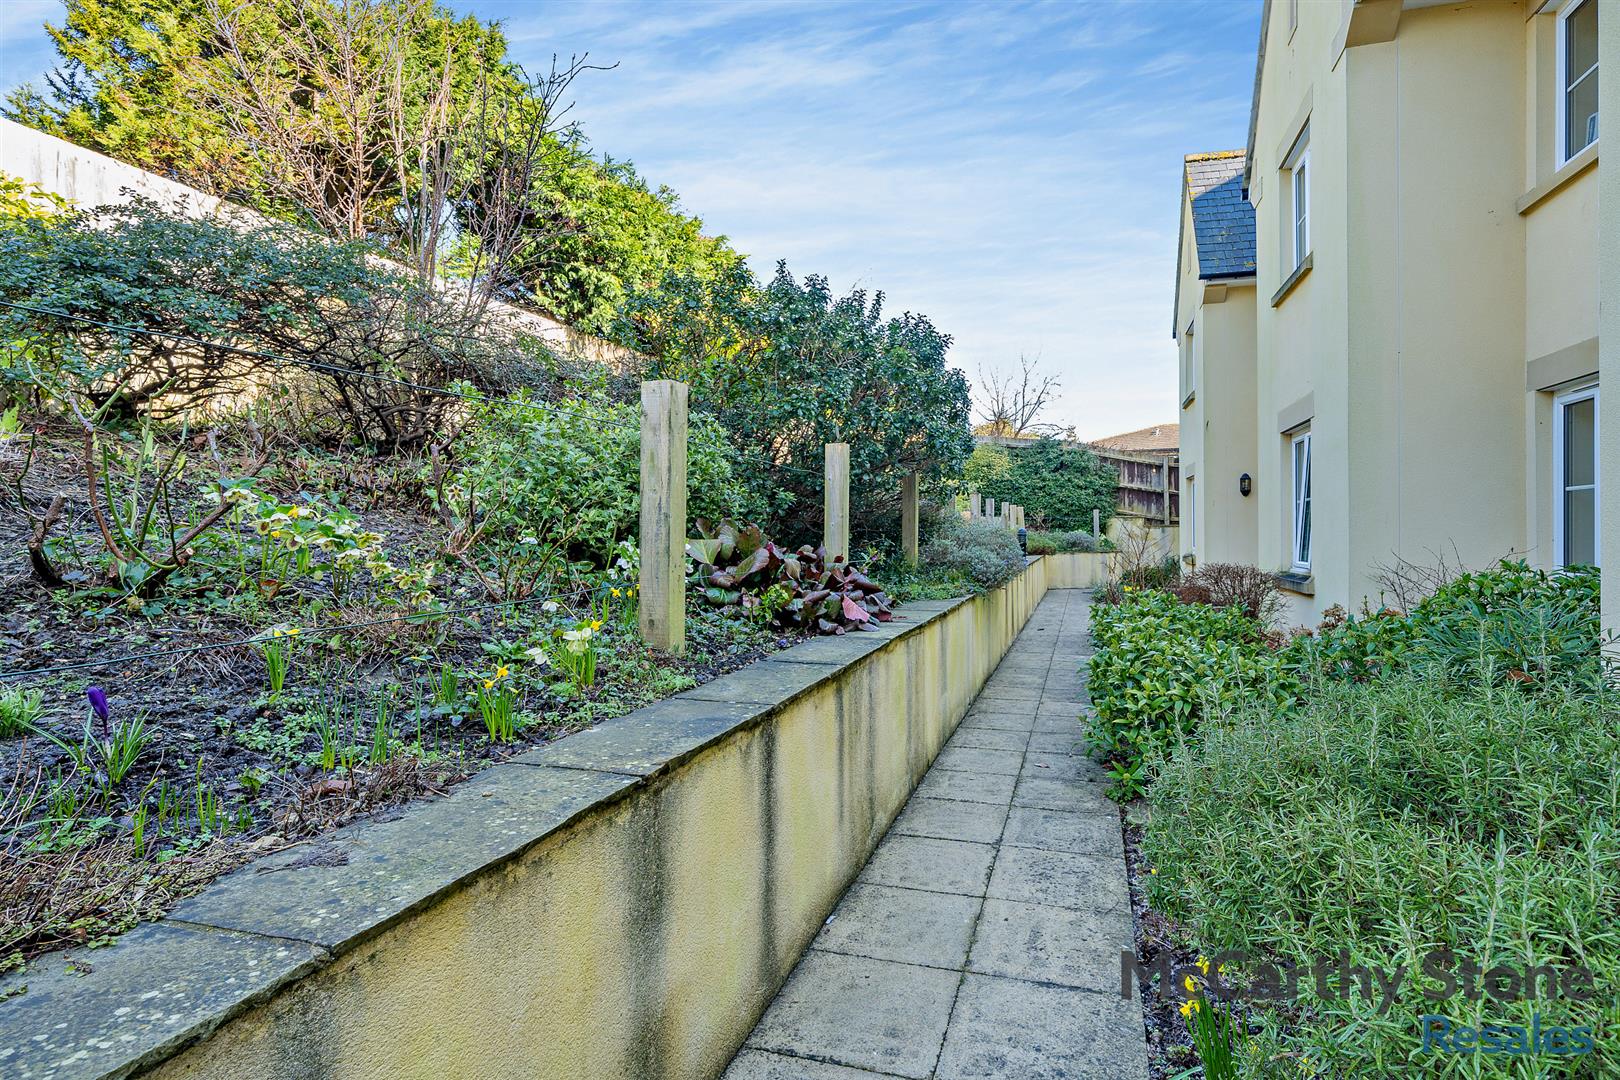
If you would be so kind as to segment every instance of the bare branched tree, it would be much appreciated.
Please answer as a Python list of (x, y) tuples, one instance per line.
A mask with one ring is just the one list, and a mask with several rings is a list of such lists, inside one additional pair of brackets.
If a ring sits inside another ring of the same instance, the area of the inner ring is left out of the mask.
[(1038, 416), (1049, 404), (1060, 383), (1056, 376), (1040, 374), (1038, 358), (1032, 359), (1020, 353), (1018, 371), (985, 370), (982, 366), (980, 372), (982, 430), (988, 434), (1005, 437), (1063, 434), (1060, 425), (1038, 422)]
[(249, 147), (275, 197), (300, 209), (323, 232), (340, 239), (375, 238), (408, 260), (421, 286), (434, 288), (448, 272), (465, 281), (468, 315), (481, 316), (491, 297), (515, 291), (514, 255), (541, 223), (544, 192), (568, 160), (577, 134), (567, 119), (573, 104), (564, 98), (583, 71), (607, 69), (575, 55), (536, 78), (497, 58), (468, 53), (482, 46), (445, 40), (437, 56), (409, 49), (435, 11), (430, 0), (285, 0), (271, 17), (243, 0), (206, 0), (220, 55), (205, 79), (234, 137)]

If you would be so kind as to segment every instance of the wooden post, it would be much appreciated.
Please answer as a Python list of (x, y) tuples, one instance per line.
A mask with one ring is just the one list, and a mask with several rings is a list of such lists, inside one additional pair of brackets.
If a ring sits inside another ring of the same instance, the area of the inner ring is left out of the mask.
[(983, 506), (983, 516), (987, 519), (993, 519), (996, 515), (996, 500), (990, 497), (986, 497)]
[(685, 585), (683, 572), (686, 534), (687, 478), (688, 386), (681, 381), (642, 382), (640, 489), (640, 579), (639, 628), (643, 639), (652, 647), (676, 656), (684, 653)]
[(1094, 508), (1092, 516), (1093, 531), (1092, 529), (1093, 539), (1100, 541), (1101, 518), (1100, 514), (1100, 510)]
[(849, 503), (850, 451), (848, 443), (833, 443), (825, 445), (824, 519), (824, 545), (829, 563), (840, 556), (848, 563), (849, 557)]
[(969, 520), (976, 520), (981, 514), (981, 495), (977, 492), (968, 492)]
[(915, 473), (909, 473), (902, 479), (901, 496), (901, 550), (903, 559), (909, 564), (914, 565), (918, 562), (919, 490), (919, 476)]

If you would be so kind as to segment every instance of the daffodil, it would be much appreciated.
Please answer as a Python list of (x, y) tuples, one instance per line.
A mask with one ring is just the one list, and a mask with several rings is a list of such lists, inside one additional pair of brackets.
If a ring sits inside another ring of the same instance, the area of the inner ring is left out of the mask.
[(485, 679), (483, 682), (483, 686), (486, 690), (492, 688), (494, 684), (493, 680), (489, 679)]
[(1192, 992), (1196, 992), (1197, 986), (1192, 976), (1189, 975), (1184, 977), (1184, 985), (1187, 991)]
[(509, 669), (506, 666), (502, 665), (497, 667), (495, 677), (498, 679), (502, 679), (507, 677), (509, 673)]
[(1185, 1002), (1180, 1006), (1179, 1011), (1184, 1018), (1190, 1019), (1200, 1008), (1200, 1003), (1198, 999), (1194, 998)]
[(599, 629), (603, 626), (603, 622), (600, 620), (593, 620), (590, 625), (590, 629), (594, 631)]
[(1210, 966), (1207, 958), (1203, 956), (1199, 956), (1194, 964), (1205, 974), (1208, 974)]
[(620, 588), (611, 588), (611, 596), (614, 598), (620, 598), (622, 594)]

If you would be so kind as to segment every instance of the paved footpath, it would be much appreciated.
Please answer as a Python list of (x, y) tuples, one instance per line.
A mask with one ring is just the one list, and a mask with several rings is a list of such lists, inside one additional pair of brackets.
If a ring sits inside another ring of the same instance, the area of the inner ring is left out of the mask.
[(1084, 756), (1077, 716), (1086, 699), (1082, 667), (1088, 654), (1088, 595), (1078, 589), (1049, 592), (859, 876), (725, 1073), (724, 1080), (859, 1080), (870, 1077), (1143, 1080), (1147, 1066), (1140, 1003), (1119, 997), (1120, 953), (1134, 941), (1118, 819), (1099, 767)]

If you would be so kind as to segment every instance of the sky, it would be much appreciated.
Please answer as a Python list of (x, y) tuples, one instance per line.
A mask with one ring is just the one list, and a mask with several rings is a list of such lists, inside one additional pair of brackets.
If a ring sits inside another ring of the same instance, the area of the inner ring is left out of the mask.
[[(535, 71), (573, 53), (616, 68), (586, 73), (574, 86), (575, 113), (595, 151), (631, 161), (650, 182), (671, 186), (711, 234), (724, 234), (765, 275), (783, 258), (796, 274), (822, 273), (841, 291), (856, 287), (885, 292), (887, 311), (921, 311), (955, 340), (950, 359), (977, 385), (981, 371), (1013, 369), (1024, 355), (1061, 381), (1044, 419), (1091, 439), (1177, 419), (1177, 364), (1171, 330), (1182, 155), (1244, 146), (1261, 0), (1138, 0), (1134, 2), (770, 2), (747, 0), (448, 0), (447, 7), (503, 23), (514, 57)], [(0, 90), (40, 78), (56, 59), (40, 24), (60, 17), (60, 0), (0, 0)]]

